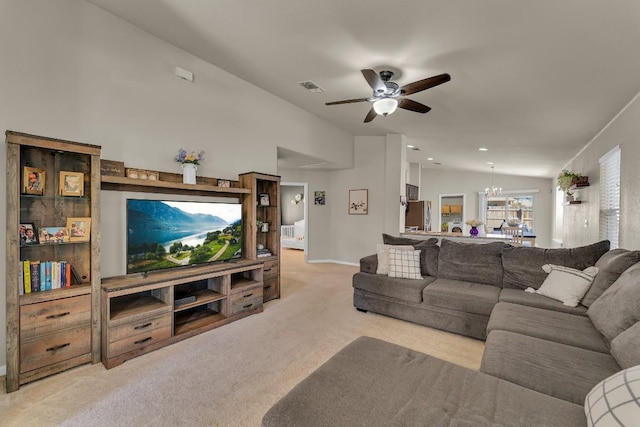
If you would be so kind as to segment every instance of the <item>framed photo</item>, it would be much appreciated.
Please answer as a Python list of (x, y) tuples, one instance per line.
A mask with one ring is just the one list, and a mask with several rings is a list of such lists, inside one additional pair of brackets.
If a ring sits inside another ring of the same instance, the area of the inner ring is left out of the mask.
[(84, 173), (78, 172), (60, 171), (59, 188), (59, 194), (65, 196), (75, 196), (79, 197), (84, 196)]
[(325, 191), (315, 191), (314, 194), (314, 204), (317, 205), (325, 205), (326, 198), (325, 195)]
[(64, 226), (53, 226), (51, 227), (41, 227), (39, 230), (39, 243), (42, 244), (69, 243), (70, 239), (69, 230)]
[(19, 229), (20, 245), (38, 244), (38, 237), (34, 223), (19, 223)]
[(90, 233), (91, 217), (79, 217), (77, 218), (67, 218), (67, 227), (69, 234), (69, 241), (73, 242), (82, 241), (90, 241)]
[(229, 188), (230, 186), (230, 182), (231, 181), (227, 180), (218, 179), (217, 181), (217, 185), (220, 187)]
[(24, 166), (23, 169), (23, 193), (25, 194), (44, 195), (46, 176), (45, 171), (42, 169)]
[(270, 198), (268, 193), (260, 193), (259, 196), (259, 205), (262, 206), (270, 206)]
[(368, 212), (368, 189), (358, 189), (356, 190), (349, 190), (349, 202), (348, 213), (352, 215), (366, 215)]

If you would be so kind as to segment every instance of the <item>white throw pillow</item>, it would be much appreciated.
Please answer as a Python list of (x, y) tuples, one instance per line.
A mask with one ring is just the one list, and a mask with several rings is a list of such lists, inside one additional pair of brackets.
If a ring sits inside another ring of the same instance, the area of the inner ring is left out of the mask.
[(567, 267), (550, 264), (546, 264), (541, 267), (549, 274), (539, 289), (534, 291), (532, 288), (528, 288), (527, 292), (534, 292), (554, 299), (562, 302), (564, 306), (576, 307), (587, 292), (599, 270), (597, 267), (589, 267), (582, 271)]
[(381, 274), (388, 275), (389, 271), (389, 248), (395, 248), (401, 250), (412, 250), (415, 248), (410, 245), (395, 245), (381, 244), (377, 244), (376, 246), (378, 263), (377, 266), (376, 274)]
[(405, 250), (397, 249), (397, 247), (393, 247), (389, 249), (389, 277), (412, 279), (422, 279), (420, 265), (420, 250)]
[(634, 366), (616, 373), (597, 384), (585, 398), (585, 412), (588, 427), (627, 426), (637, 426), (640, 419), (640, 407), (637, 402), (640, 397), (640, 366)]

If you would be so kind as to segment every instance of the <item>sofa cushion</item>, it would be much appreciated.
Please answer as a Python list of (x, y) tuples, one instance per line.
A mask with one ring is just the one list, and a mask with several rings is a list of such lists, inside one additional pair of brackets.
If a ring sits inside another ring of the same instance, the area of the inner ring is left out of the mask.
[(353, 287), (358, 289), (406, 301), (417, 303), (422, 303), (422, 291), (429, 283), (435, 280), (435, 278), (427, 277), (420, 280), (416, 280), (397, 278), (392, 278), (385, 275), (372, 274), (359, 272), (353, 275)]
[(640, 319), (640, 263), (638, 263), (628, 269), (592, 304), (587, 313), (590, 318), (598, 330), (610, 341), (622, 332), (630, 327)]
[(438, 257), (438, 269), (437, 273), (439, 278), (486, 284), (502, 287), (502, 281), (503, 271), (501, 257), (501, 252), (504, 247), (509, 246), (502, 242), (496, 242), (479, 244), (473, 243), (456, 242), (443, 238)]
[(417, 280), (422, 280), (420, 264), (420, 250), (409, 250), (397, 249), (392, 247), (389, 251), (389, 272), (388, 276), (391, 278), (401, 278)]
[(539, 289), (527, 288), (526, 292), (533, 292), (557, 300), (570, 307), (577, 307), (591, 285), (594, 278), (598, 272), (598, 267), (588, 267), (582, 271), (567, 267), (550, 264), (546, 264), (541, 268), (549, 274)]
[(637, 365), (640, 365), (640, 322), (638, 322), (614, 338), (611, 343), (611, 353), (622, 368), (626, 368)]
[(439, 243), (437, 238), (429, 238), (425, 240), (407, 238), (403, 237), (398, 237), (386, 234), (382, 234), (384, 244), (393, 245), (412, 245), (415, 249), (420, 249), (425, 246), (435, 246)]
[(503, 302), (499, 302), (493, 309), (487, 328), (488, 333), (494, 330), (503, 330), (560, 343), (608, 354), (609, 350), (603, 336), (597, 331), (588, 317)]
[(423, 276), (430, 276), (437, 277), (438, 273), (438, 258), (439, 254), (440, 246), (436, 245), (432, 245), (428, 246), (420, 246), (421, 254), (421, 272)]
[(493, 308), (498, 301), (499, 297), (500, 288), (490, 285), (438, 278), (423, 289), (423, 301), (427, 304), (472, 313), (486, 315), (490, 315)]
[(414, 247), (410, 245), (398, 245), (376, 244), (377, 265), (376, 274), (383, 274), (387, 275), (389, 272), (389, 252), (391, 248), (402, 250), (408, 250), (413, 251)]
[(609, 241), (602, 241), (591, 245), (574, 248), (542, 249), (544, 248), (506, 246), (502, 251), (502, 263), (504, 270), (503, 287), (525, 289), (529, 287), (537, 289), (541, 286), (548, 274), (542, 270), (542, 265), (549, 264), (560, 265), (580, 270), (594, 265), (603, 254), (609, 250), (610, 245)]
[(444, 361), (394, 344), (367, 337), (360, 337), (342, 349), (297, 385), (268, 411), (261, 422), (263, 427), (288, 426), (465, 426), (560, 426), (565, 427), (584, 426), (586, 422), (583, 407), (550, 397), (491, 376)]
[(596, 262), (595, 266), (599, 268), (599, 272), (581, 303), (589, 308), (593, 302), (607, 289), (615, 282), (622, 273), (636, 263), (640, 262), (640, 251), (631, 251), (624, 249), (614, 249), (607, 252)]
[(360, 259), (360, 271), (367, 273), (376, 274), (377, 270), (378, 258), (377, 254), (373, 254)]
[(499, 300), (502, 302), (507, 302), (557, 311), (586, 316), (587, 308), (581, 305), (574, 307), (569, 307), (564, 305), (560, 302), (542, 295), (528, 293), (520, 289), (506, 288), (501, 290)]
[(598, 382), (620, 370), (614, 358), (610, 355), (502, 330), (494, 330), (489, 333), (485, 346), (481, 367), (482, 372), (493, 375), (524, 387), (577, 404), (583, 404), (586, 395)]

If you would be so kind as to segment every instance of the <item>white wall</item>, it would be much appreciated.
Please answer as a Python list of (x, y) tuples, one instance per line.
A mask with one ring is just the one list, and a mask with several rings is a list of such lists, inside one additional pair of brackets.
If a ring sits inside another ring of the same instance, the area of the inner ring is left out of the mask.
[[(353, 163), (353, 136), (290, 104), (144, 32), (84, 1), (1, 0), (0, 5), (0, 129), (17, 131), (101, 145), (103, 158), (126, 161), (126, 166), (180, 172), (173, 158), (180, 147), (206, 151), (206, 160), (197, 173), (207, 176), (236, 179), (239, 173), (255, 170), (267, 173), (277, 173), (277, 146), (288, 148), (346, 167)], [(102, 192), (102, 235), (112, 237), (104, 239), (102, 247), (103, 275), (123, 274), (124, 258), (124, 193)], [(0, 366), (5, 364), (5, 293), (3, 284), (0, 293)], [(188, 83), (173, 76), (176, 65), (195, 72), (195, 83)], [(0, 223), (6, 222), (6, 188), (0, 185)], [(0, 245), (0, 276), (4, 277), (6, 248)], [(0, 150), (0, 164), (5, 165), (6, 151)]]
[[(441, 170), (425, 168), (422, 170), (421, 189), (421, 200), (432, 200), (433, 217), (432, 226), (434, 231), (439, 230), (438, 217), (438, 202), (440, 194), (465, 194), (464, 217), (468, 220), (474, 218), (479, 218), (478, 209), (478, 192), (482, 191), (491, 184), (492, 173), (485, 173)], [(546, 178), (536, 178), (495, 174), (493, 178), (496, 185), (501, 187), (505, 190), (528, 190), (537, 189), (541, 191), (534, 194), (534, 216), (536, 235), (536, 245), (543, 247), (551, 247), (553, 205), (553, 180)]]
[(577, 246), (594, 242), (599, 240), (599, 158), (618, 144), (621, 148), (620, 225), (619, 247), (634, 250), (640, 249), (640, 184), (640, 169), (637, 164), (640, 157), (640, 101), (637, 95), (610, 123), (566, 168), (573, 172), (589, 176), (590, 187), (581, 192), (582, 204), (563, 207), (564, 214), (562, 240), (565, 247)]

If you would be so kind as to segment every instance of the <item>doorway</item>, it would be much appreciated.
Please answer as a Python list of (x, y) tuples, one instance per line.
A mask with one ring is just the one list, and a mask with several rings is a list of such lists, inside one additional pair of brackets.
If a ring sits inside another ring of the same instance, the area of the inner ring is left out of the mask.
[(281, 221), (281, 228), (280, 232), (281, 246), (282, 251), (287, 250), (292, 250), (303, 251), (305, 260), (307, 259), (308, 243), (308, 184), (303, 182), (282, 182), (280, 191)]

